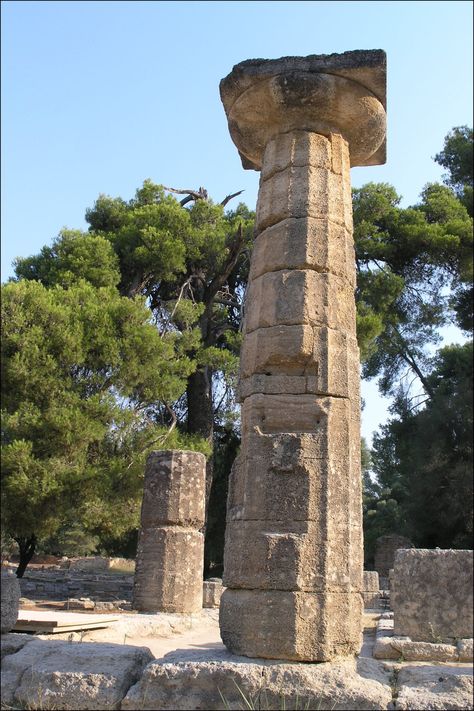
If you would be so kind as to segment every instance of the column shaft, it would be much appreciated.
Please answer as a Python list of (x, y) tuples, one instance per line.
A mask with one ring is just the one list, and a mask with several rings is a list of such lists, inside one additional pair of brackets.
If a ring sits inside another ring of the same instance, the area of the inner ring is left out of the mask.
[(355, 274), (348, 144), (338, 133), (327, 137), (300, 129), (279, 135), (269, 141), (264, 150), (257, 210), (257, 233), (246, 300), (239, 392), (242, 403), (242, 447), (231, 476), (228, 509), (223, 583), (227, 586), (221, 600), (220, 624), (223, 641), (233, 652), (250, 656), (315, 661), (358, 652), (361, 644), (362, 523), (361, 514), (359, 356), (357, 347), (354, 292)]
[(170, 450), (153, 452), (149, 455), (146, 467), (133, 594), (133, 608), (145, 612), (157, 612), (192, 613), (202, 610), (203, 582), (203, 534), (198, 530), (204, 523), (205, 480), (206, 462), (204, 455), (189, 451)]

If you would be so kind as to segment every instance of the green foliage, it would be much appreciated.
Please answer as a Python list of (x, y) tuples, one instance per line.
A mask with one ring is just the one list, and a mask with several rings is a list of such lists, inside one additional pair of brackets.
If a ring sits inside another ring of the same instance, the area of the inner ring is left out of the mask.
[(439, 350), (427, 377), (432, 394), (424, 408), (414, 413), (401, 392), (395, 404), (395, 416), (374, 439), (371, 470), (373, 478), (370, 487), (365, 486), (364, 507), (364, 521), (367, 558), (372, 556), (375, 539), (380, 535), (391, 532), (401, 533), (410, 537), (418, 547), (472, 548), (472, 475), (473, 463), (472, 440), (472, 407), (473, 389), (472, 362), (473, 348), (471, 343), (449, 346)]
[(109, 242), (105, 238), (84, 233), (78, 230), (63, 230), (53, 242), (52, 247), (44, 246), (39, 255), (15, 260), (15, 272), (18, 279), (36, 280), (48, 287), (57, 285), (67, 287), (83, 279), (96, 287), (116, 286), (120, 280), (119, 262)]
[(394, 395), (401, 378), (410, 370), (417, 376), (428, 394), (430, 390), (424, 375), (429, 366), (426, 346), (437, 343), (439, 327), (454, 319), (468, 321), (468, 315), (461, 316), (462, 307), (467, 311), (466, 284), (472, 284), (472, 221), (462, 203), (448, 187), (432, 184), (425, 187), (419, 204), (413, 208), (403, 209), (398, 206), (400, 199), (391, 185), (370, 183), (353, 192), (354, 224), (357, 270), (357, 327), (364, 377), (381, 375), (380, 386), (383, 393)]
[[(150, 320), (150, 313), (141, 298), (123, 298), (113, 286), (96, 288), (82, 279), (67, 289), (58, 286), (48, 289), (38, 282), (22, 280), (2, 286), (2, 485), (4, 526), (11, 536), (27, 538), (34, 534), (39, 538), (52, 537), (74, 512), (74, 520), (83, 522), (86, 530), (122, 534), (137, 522), (144, 458), (150, 447), (171, 446), (180, 439), (157, 422), (154, 412), (159, 403), (178, 399), (185, 389), (186, 379), (195, 366), (187, 356), (176, 357), (176, 334), (161, 336)], [(207, 448), (203, 443), (187, 441), (187, 448)]]
[(473, 129), (466, 126), (454, 127), (445, 138), (443, 150), (435, 156), (435, 161), (449, 171), (445, 178), (446, 184), (453, 188), (458, 196), (472, 217), (473, 213)]

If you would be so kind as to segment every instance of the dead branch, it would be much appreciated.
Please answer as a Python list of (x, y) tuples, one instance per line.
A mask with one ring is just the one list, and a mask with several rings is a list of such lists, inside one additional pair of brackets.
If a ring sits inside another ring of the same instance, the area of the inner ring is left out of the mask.
[(204, 187), (199, 187), (197, 191), (190, 189), (181, 189), (169, 188), (163, 185), (163, 188), (169, 192), (186, 195), (188, 196), (179, 202), (183, 206), (192, 200), (196, 201), (200, 199), (207, 200), (208, 198), (208, 192)]
[(241, 190), (237, 192), (226, 196), (220, 204), (221, 206), (225, 207), (230, 200), (244, 192), (244, 190)]

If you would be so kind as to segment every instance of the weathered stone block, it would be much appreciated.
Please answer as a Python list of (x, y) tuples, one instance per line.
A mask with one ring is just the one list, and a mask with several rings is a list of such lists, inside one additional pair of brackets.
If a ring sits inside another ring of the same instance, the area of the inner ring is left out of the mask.
[[(327, 328), (313, 328), (313, 352), (310, 354), (311, 334), (293, 330), (306, 327), (293, 327), (280, 328), (292, 330), (300, 338), (293, 346), (293, 350), (284, 347), (292, 332), (287, 332), (284, 341), (280, 341), (278, 349), (273, 349), (273, 344), (279, 340), (274, 328), (259, 329), (246, 336), (241, 355), (241, 374), (239, 394), (241, 400), (252, 394), (315, 394), (354, 398), (358, 395), (359, 385), (359, 352), (356, 339), (344, 333)], [(285, 374), (280, 374), (280, 370), (286, 370)], [(300, 350), (296, 352), (298, 345)]]
[(413, 709), (448, 709), (459, 710), (472, 709), (473, 687), (472, 669), (445, 665), (441, 667), (431, 664), (420, 666), (421, 665), (403, 665), (398, 673), (396, 708), (402, 710), (413, 711)]
[(346, 711), (388, 708), (392, 697), (388, 674), (371, 664), (371, 660), (341, 660), (329, 663), (300, 664), (251, 659), (231, 654), (226, 650), (215, 649), (209, 651), (197, 650), (186, 656), (186, 663), (175, 657), (165, 663), (157, 660), (147, 666), (140, 681), (130, 689), (121, 706), (122, 711), (149, 709), (172, 709), (176, 711), (194, 711), (199, 708), (214, 711), (244, 709), (244, 698), (252, 709), (336, 709)]
[(394, 635), (407, 635), (414, 641), (442, 642), (446, 639), (472, 637), (473, 621), (473, 552), (468, 550), (443, 550), (410, 549), (397, 551), (394, 566), (393, 587), (391, 591), (391, 605), (394, 612)]
[(1, 572), (1, 629), (0, 631), (2, 635), (9, 632), (14, 627), (18, 617), (19, 603), (21, 593), (19, 580), (14, 574)]
[(350, 526), (349, 516), (338, 516), (333, 510), (328, 511), (327, 500), (322, 502), (320, 515), (316, 521), (296, 521), (291, 523), (280, 521), (230, 521), (224, 556), (224, 584), (234, 588), (315, 592), (359, 592), (361, 588), (361, 578), (357, 563), (361, 563), (362, 551), (360, 532), (359, 528)]
[(48, 640), (31, 642), (17, 652), (6, 657), (2, 663), (2, 700), (8, 707), (34, 709), (103, 709), (117, 709), (130, 686), (138, 681), (145, 667), (154, 657), (146, 647), (134, 647), (121, 644), (75, 643)]
[(260, 329), (246, 335), (241, 349), (240, 372), (241, 378), (249, 377), (255, 373), (264, 373), (270, 375), (305, 375), (306, 371), (314, 373), (314, 332), (312, 327), (308, 325), (297, 325), (295, 326), (278, 326)]
[(375, 571), (365, 571), (364, 569), (363, 574), (362, 582), (363, 580), (363, 585), (362, 589), (366, 592), (379, 592), (380, 588), (379, 583), (379, 574)]
[(313, 270), (282, 270), (263, 274), (250, 282), (246, 297), (246, 313), (244, 325), (245, 335), (257, 329), (278, 326), (290, 326), (307, 324), (314, 326), (324, 326), (350, 334), (355, 333), (355, 306), (353, 288), (345, 279), (329, 273), (319, 273)]
[(361, 615), (362, 611), (362, 600), (359, 593), (318, 593), (254, 590), (236, 590), (227, 588), (222, 595), (220, 609), (220, 626), (223, 643), (235, 654), (278, 659), (327, 661), (339, 655), (347, 655), (359, 653), (362, 641)]
[(256, 215), (256, 227), (259, 232), (277, 223), (290, 218), (307, 218), (326, 219), (352, 230), (352, 219), (345, 209), (344, 193), (346, 186), (342, 176), (322, 167), (304, 166), (295, 166), (274, 174), (266, 180), (261, 181), (259, 191)]
[(293, 131), (278, 135), (268, 143), (265, 149), (261, 173), (261, 181), (266, 180), (276, 173), (282, 171), (291, 166), (296, 166), (300, 167), (309, 166), (332, 169), (331, 141), (322, 135), (306, 131)]
[(206, 463), (205, 456), (199, 452), (175, 450), (152, 451), (147, 459), (141, 515), (141, 523), (142, 527), (177, 524), (199, 528), (204, 522), (204, 498)]
[(171, 526), (155, 528), (141, 529), (139, 537), (133, 595), (133, 607), (139, 611), (156, 612), (190, 613), (200, 611), (202, 607), (203, 535), (197, 531), (180, 527)]
[(215, 608), (219, 607), (220, 599), (225, 588), (223, 587), (222, 580), (205, 580), (203, 583), (203, 599), (202, 608)]
[(351, 416), (356, 415), (351, 402), (344, 398), (318, 396), (310, 394), (300, 395), (283, 394), (279, 395), (269, 395), (255, 394), (245, 399), (242, 408), (242, 431), (245, 436), (254, 432), (266, 434), (279, 433), (313, 433), (321, 456), (328, 452), (328, 441), (332, 442), (334, 447), (340, 448), (349, 446), (349, 428)]
[(251, 434), (248, 438), (248, 449), (246, 453), (241, 453), (236, 460), (230, 477), (228, 500), (228, 521), (240, 520), (277, 521), (318, 521), (324, 524), (324, 509), (330, 505), (338, 508), (338, 515), (342, 518), (353, 514), (353, 509), (361, 507), (358, 490), (353, 489), (350, 483), (351, 471), (358, 463), (351, 460), (349, 448), (344, 443), (349, 434), (341, 425), (340, 446), (324, 434), (310, 433), (279, 433), (268, 435)]

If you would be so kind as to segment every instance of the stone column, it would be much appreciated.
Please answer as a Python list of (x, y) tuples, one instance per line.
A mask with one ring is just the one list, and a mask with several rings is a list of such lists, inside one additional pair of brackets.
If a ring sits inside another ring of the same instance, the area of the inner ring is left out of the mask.
[(376, 164), (384, 161), (385, 113), (385, 54), (375, 51), (275, 60), (251, 60), (237, 65), (221, 84), (221, 94), (228, 118), (231, 135), (240, 152), (244, 167), (261, 170), (256, 223), (256, 236), (246, 300), (240, 376), (240, 397), (242, 404), (242, 448), (232, 472), (229, 491), (223, 584), (227, 587), (221, 599), (220, 622), (222, 640), (232, 652), (249, 656), (307, 661), (322, 661), (359, 652), (362, 640), (362, 579), (363, 561), (361, 509), (359, 355), (357, 348), (354, 292), (355, 277), (350, 176), (350, 166)]
[(192, 613), (202, 610), (203, 582), (203, 534), (198, 530), (204, 525), (205, 483), (206, 462), (204, 454), (191, 451), (168, 450), (151, 452), (147, 460), (141, 514), (141, 525), (138, 544), (133, 594), (133, 608), (143, 612), (155, 612)]

